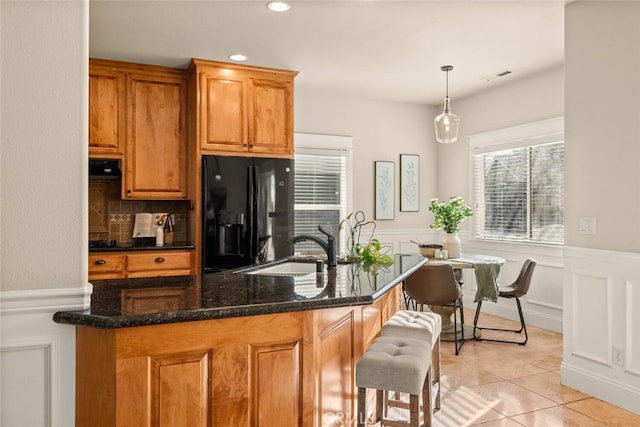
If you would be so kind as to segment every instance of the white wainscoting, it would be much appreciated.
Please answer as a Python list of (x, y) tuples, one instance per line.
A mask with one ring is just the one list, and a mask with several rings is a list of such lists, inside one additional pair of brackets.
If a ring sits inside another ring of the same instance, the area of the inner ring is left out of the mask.
[(564, 249), (565, 263), (564, 291), (565, 295), (564, 326), (564, 354), (561, 372), (563, 384), (640, 414), (640, 254), (570, 247)]
[(56, 311), (67, 310), (81, 310), (88, 306), (91, 289), (89, 284), (84, 288), (0, 292), (0, 384), (0, 426), (5, 427), (72, 427), (75, 423), (75, 327), (53, 323), (52, 316)]
[[(561, 247), (545, 245), (511, 244), (507, 243), (471, 240), (468, 232), (461, 232), (462, 252), (468, 254), (478, 254), (499, 256), (506, 260), (505, 265), (501, 267), (500, 280), (509, 283), (516, 278), (525, 259), (531, 257), (537, 261), (531, 288), (527, 296), (521, 299), (524, 314), (527, 324), (562, 333), (563, 329), (563, 251)], [(410, 241), (415, 240), (432, 243), (441, 243), (444, 239), (444, 233), (431, 230), (426, 229), (376, 230), (376, 236), (382, 244), (389, 247), (391, 252), (413, 253), (418, 251), (417, 245)], [(518, 313), (514, 300), (500, 300), (496, 303), (485, 303), (481, 309), (485, 312), (518, 321)], [(475, 309), (474, 299), (476, 284), (474, 270), (464, 270), (465, 283), (464, 288), (464, 307)]]

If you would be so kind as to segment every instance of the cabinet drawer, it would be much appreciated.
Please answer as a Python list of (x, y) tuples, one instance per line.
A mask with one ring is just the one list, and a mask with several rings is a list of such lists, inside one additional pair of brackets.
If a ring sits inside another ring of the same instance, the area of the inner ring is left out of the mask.
[(124, 272), (125, 268), (125, 254), (101, 253), (89, 253), (89, 278), (94, 279), (123, 278), (125, 274)]
[(192, 251), (153, 251), (151, 252), (131, 253), (127, 255), (127, 277), (134, 277), (163, 276), (168, 275), (187, 275), (191, 273)]

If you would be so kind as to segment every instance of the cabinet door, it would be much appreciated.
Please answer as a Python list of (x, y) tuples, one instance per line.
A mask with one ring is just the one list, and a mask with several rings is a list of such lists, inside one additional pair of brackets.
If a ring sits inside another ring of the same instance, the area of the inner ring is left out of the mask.
[(89, 155), (99, 157), (121, 157), (124, 151), (124, 145), (125, 133), (124, 129), (125, 79), (123, 73), (106, 67), (90, 66), (89, 77)]
[[(209, 421), (211, 405), (210, 390), (210, 381), (212, 366), (210, 350), (198, 350), (164, 354), (118, 358), (115, 373), (117, 377), (115, 395), (117, 411), (115, 427), (136, 427), (143, 426), (166, 427), (184, 426), (193, 427), (206, 427), (212, 425)], [(77, 424), (92, 426), (96, 424)]]
[(234, 152), (246, 152), (248, 148), (248, 140), (246, 120), (247, 110), (247, 92), (246, 79), (241, 77), (223, 77), (202, 72), (200, 76), (201, 102), (201, 149), (208, 150)]
[(292, 91), (293, 85), (291, 80), (273, 80), (251, 79), (251, 108), (249, 116), (251, 120), (250, 125), (250, 138), (249, 149), (255, 153), (275, 153), (279, 154), (292, 152), (293, 120), (293, 96)]
[(123, 199), (187, 199), (186, 180), (187, 174), (186, 103), (186, 78), (174, 75), (144, 74), (131, 73), (127, 77), (127, 133), (125, 167), (125, 185)]

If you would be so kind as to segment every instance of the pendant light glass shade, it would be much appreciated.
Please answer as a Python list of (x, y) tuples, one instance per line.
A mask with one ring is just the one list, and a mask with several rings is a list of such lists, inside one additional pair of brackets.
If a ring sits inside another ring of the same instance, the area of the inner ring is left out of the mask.
[(448, 72), (454, 68), (448, 65), (441, 67), (442, 71), (446, 71), (447, 75), (446, 96), (444, 100), (444, 107), (443, 112), (434, 119), (434, 123), (436, 139), (439, 143), (453, 143), (457, 141), (459, 122), (460, 120), (458, 116), (450, 111), (450, 100), (448, 94)]

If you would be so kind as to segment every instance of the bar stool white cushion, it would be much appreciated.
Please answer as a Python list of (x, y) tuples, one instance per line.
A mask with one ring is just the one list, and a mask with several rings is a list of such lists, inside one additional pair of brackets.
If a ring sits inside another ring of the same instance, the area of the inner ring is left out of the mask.
[(427, 374), (431, 366), (431, 348), (424, 345), (424, 341), (409, 338), (397, 337), (378, 337), (365, 353), (356, 367), (356, 387), (392, 391), (420, 395)]
[(381, 336), (387, 336), (404, 337), (426, 341), (432, 346), (434, 346), (442, 331), (442, 320), (439, 314), (431, 312), (419, 312), (411, 310), (400, 310), (393, 315), (382, 327)]

